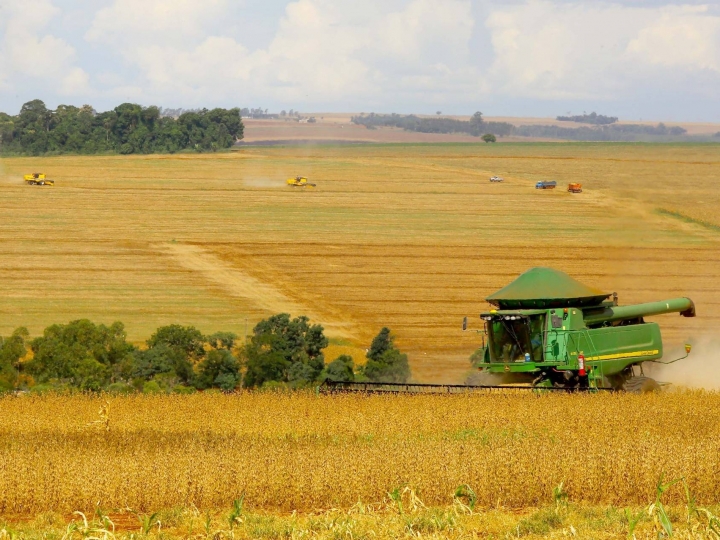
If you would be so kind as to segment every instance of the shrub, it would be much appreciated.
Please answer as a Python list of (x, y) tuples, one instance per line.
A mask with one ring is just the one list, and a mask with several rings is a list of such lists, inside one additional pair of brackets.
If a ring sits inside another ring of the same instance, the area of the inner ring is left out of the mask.
[(146, 381), (143, 385), (143, 393), (150, 394), (154, 394), (161, 393), (162, 389), (157, 381), (152, 380), (150, 381)]
[(343, 382), (351, 382), (355, 380), (354, 365), (353, 359), (348, 355), (341, 355), (325, 367), (324, 378), (332, 381)]

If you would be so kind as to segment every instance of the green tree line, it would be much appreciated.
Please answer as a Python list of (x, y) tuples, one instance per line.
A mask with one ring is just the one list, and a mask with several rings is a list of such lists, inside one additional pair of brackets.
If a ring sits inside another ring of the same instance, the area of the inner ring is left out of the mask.
[(569, 116), (557, 116), (556, 119), (560, 121), (569, 121), (579, 123), (584, 123), (598, 125), (607, 125), (615, 123), (618, 121), (618, 117), (614, 117), (603, 115), (599, 115), (595, 112), (588, 114)]
[(108, 326), (83, 319), (47, 327), (41, 336), (31, 339), (28, 330), (20, 327), (7, 337), (0, 337), (0, 392), (23, 390), (35, 391), (77, 389), (85, 391), (148, 392), (171, 392), (186, 393), (214, 388), (227, 391), (243, 388), (303, 388), (326, 380), (349, 381), (407, 382), (410, 376), (407, 357), (398, 350), (389, 329), (383, 328), (370, 345), (365, 366), (355, 365), (351, 357), (342, 355), (327, 364), (323, 352), (329, 343), (320, 324), (311, 324), (306, 316), (292, 318), (287, 314), (277, 314), (259, 322), (248, 339), (240, 340), (231, 331), (204, 335), (194, 327), (174, 324), (158, 328), (141, 348), (127, 341), (124, 324), (116, 322)]
[(146, 107), (137, 104), (125, 103), (110, 111), (98, 113), (88, 104), (81, 107), (62, 105), (50, 111), (41, 100), (33, 100), (23, 105), (19, 113), (14, 116), (0, 112), (0, 153), (7, 155), (82, 154), (114, 153), (129, 154), (173, 153), (185, 150), (206, 152), (226, 149), (242, 138), (244, 129), (239, 109), (215, 109), (183, 112), (178, 118), (162, 116), (159, 108), (154, 106)]
[(384, 115), (374, 113), (352, 117), (352, 122), (373, 129), (380, 127), (397, 127), (410, 131), (429, 133), (463, 133), (479, 137), (491, 134), (502, 137), (510, 135), (528, 137), (554, 138), (577, 141), (658, 141), (682, 139), (687, 131), (679, 126), (667, 126), (662, 123), (655, 125), (625, 124), (605, 123), (615, 118), (598, 115), (586, 115), (589, 120), (594, 120), (596, 125), (571, 128), (549, 125), (529, 125), (515, 126), (506, 122), (486, 122), (478, 111), (468, 120), (460, 120), (449, 118), (422, 118), (412, 115), (405, 116), (396, 114)]
[(487, 133), (503, 136), (510, 135), (513, 129), (511, 124), (504, 122), (486, 122), (483, 118), (481, 112), (477, 112), (467, 121), (444, 117), (436, 118), (421, 118), (414, 115), (403, 115), (393, 114), (387, 115), (371, 113), (367, 115), (354, 116), (350, 119), (354, 124), (364, 125), (369, 129), (374, 129), (378, 127), (398, 127), (410, 131), (429, 133), (466, 133), (478, 137)]
[(516, 127), (513, 131), (513, 135), (532, 137), (555, 138), (578, 141), (660, 141), (671, 140), (684, 137), (687, 130), (679, 126), (666, 126), (663, 122), (656, 125), (622, 124), (601, 125), (592, 127), (584, 126), (576, 128), (570, 128), (548, 125), (530, 125)]

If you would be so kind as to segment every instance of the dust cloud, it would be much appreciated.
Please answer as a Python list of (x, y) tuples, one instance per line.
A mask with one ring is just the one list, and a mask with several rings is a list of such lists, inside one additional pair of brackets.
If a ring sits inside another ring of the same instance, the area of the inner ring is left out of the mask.
[(0, 160), (0, 184), (22, 184), (22, 178), (15, 176), (8, 176), (3, 165), (2, 160)]
[(18, 176), (6, 176), (0, 167), (0, 184), (21, 185), (23, 184), (23, 179)]
[(258, 177), (254, 178), (244, 178), (242, 183), (248, 187), (265, 188), (277, 188), (282, 187), (286, 184), (284, 180), (273, 179), (267, 178)]
[[(668, 382), (677, 387), (712, 390), (720, 390), (720, 338), (706, 338), (698, 340), (692, 340), (693, 347), (689, 357), (669, 365), (646, 362), (643, 366), (647, 375), (661, 382)], [(662, 360), (669, 361), (685, 355), (684, 349), (674, 349), (667, 349)]]

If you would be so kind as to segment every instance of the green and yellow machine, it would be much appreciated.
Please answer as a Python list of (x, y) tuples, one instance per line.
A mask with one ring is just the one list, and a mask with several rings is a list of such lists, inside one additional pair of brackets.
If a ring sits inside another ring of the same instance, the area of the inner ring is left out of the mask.
[[(517, 384), (570, 390), (600, 388), (638, 392), (652, 391), (658, 387), (658, 382), (644, 375), (642, 364), (647, 361), (660, 362), (664, 354), (659, 324), (645, 321), (645, 317), (675, 312), (686, 317), (695, 317), (695, 305), (689, 298), (678, 298), (634, 305), (620, 306), (616, 295), (588, 287), (562, 272), (548, 268), (533, 268), (502, 289), (488, 297), (487, 301), (496, 308), (479, 315), (484, 322), (486, 340), (474, 357), (474, 364), (481, 374), (475, 382), (482, 386)], [(686, 345), (686, 356), (690, 353), (690, 346)], [(467, 318), (462, 327), (467, 328)]]
[[(475, 371), (464, 384), (393, 383), (325, 381), (319, 390), (337, 392), (444, 393), (486, 392), (529, 390), (586, 391), (611, 390), (641, 393), (659, 389), (659, 383), (644, 374), (643, 362), (671, 363), (687, 357), (690, 352), (690, 345), (685, 346), (686, 356), (663, 362), (663, 346), (659, 325), (644, 318), (669, 313), (677, 313), (686, 317), (695, 317), (695, 305), (689, 298), (678, 298), (634, 305), (620, 306), (616, 293), (607, 293), (584, 285), (563, 272), (548, 268), (532, 268), (486, 299), (495, 308), (479, 315), (484, 323), (483, 344), (471, 358)], [(463, 331), (469, 327), (466, 316), (463, 322)]]

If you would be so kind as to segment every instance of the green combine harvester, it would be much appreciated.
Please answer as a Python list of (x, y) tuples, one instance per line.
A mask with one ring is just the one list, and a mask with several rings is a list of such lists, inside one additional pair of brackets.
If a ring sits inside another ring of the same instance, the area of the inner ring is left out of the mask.
[[(614, 390), (640, 393), (659, 389), (659, 383), (644, 375), (643, 362), (672, 363), (687, 357), (690, 352), (690, 345), (685, 345), (686, 355), (668, 362), (662, 362), (663, 348), (659, 324), (645, 321), (645, 317), (675, 312), (686, 317), (695, 317), (695, 305), (688, 297), (619, 307), (617, 295), (587, 287), (561, 271), (539, 267), (527, 271), (511, 283), (485, 299), (496, 308), (479, 315), (484, 322), (483, 345), (473, 356), (476, 372), (465, 385), (452, 385), (405, 383), (326, 382), (323, 388), (334, 391), (379, 392), (436, 392), (449, 393), (473, 391), (518, 389), (572, 391)], [(463, 321), (463, 330), (467, 330), (467, 316)]]
[[(664, 354), (659, 324), (645, 321), (645, 317), (676, 312), (685, 317), (695, 317), (695, 305), (689, 298), (677, 298), (635, 305), (619, 306), (616, 293), (609, 294), (586, 286), (562, 272), (547, 268), (533, 268), (502, 289), (488, 297), (487, 301), (497, 308), (479, 315), (485, 323), (486, 342), (474, 357), (479, 359), (474, 366), (485, 376), (477, 377), (480, 385), (526, 384), (532, 387), (564, 389), (585, 389), (602, 388), (635, 392), (646, 392), (658, 389), (658, 383), (643, 374), (642, 362), (659, 362)], [(686, 345), (686, 355), (671, 362), (687, 357), (691, 346)]]

